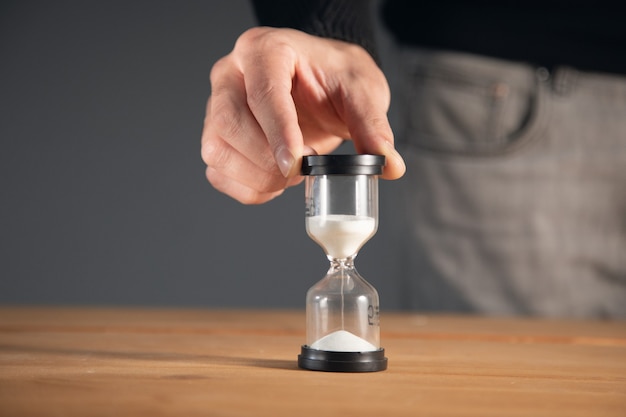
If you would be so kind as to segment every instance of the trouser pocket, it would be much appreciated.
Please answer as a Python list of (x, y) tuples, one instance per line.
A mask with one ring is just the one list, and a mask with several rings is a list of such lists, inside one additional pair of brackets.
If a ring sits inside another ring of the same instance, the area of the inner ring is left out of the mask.
[(506, 152), (530, 140), (541, 121), (539, 115), (544, 114), (543, 86), (533, 67), (465, 54), (429, 51), (418, 49), (407, 49), (404, 53), (404, 85), (409, 87), (401, 93), (403, 102), (402, 109), (405, 130), (400, 136), (404, 142), (423, 149), (440, 152), (485, 155)]

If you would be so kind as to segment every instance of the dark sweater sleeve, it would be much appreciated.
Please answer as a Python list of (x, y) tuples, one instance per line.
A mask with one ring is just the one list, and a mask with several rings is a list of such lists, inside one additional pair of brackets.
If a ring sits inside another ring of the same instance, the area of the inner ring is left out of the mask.
[(313, 35), (345, 41), (357, 44), (366, 49), (378, 63), (376, 47), (374, 24), (372, 16), (372, 5), (370, 0), (251, 0), (258, 23), (263, 26), (282, 27), (297, 29)]

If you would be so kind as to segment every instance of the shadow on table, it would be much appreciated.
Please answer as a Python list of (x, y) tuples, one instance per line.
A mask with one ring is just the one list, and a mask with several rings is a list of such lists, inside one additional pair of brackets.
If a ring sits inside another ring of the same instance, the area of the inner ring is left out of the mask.
[(112, 351), (88, 349), (82, 349), (59, 347), (55, 348), (20, 345), (0, 344), (0, 355), (5, 354), (19, 355), (23, 364), (28, 359), (22, 355), (32, 354), (58, 356), (63, 356), (67, 359), (79, 362), (81, 366), (85, 366), (89, 360), (131, 360), (188, 363), (200, 366), (209, 366), (213, 365), (224, 366), (246, 366), (262, 368), (290, 370), (299, 370), (296, 361), (296, 353), (293, 360), (266, 358), (244, 357), (227, 356), (227, 355), (196, 354), (177, 352), (151, 352), (129, 351)]

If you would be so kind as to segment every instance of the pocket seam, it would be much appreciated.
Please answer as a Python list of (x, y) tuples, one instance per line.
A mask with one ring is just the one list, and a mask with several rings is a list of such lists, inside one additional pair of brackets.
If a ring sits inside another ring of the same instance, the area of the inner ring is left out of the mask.
[[(445, 156), (484, 157), (492, 157), (509, 154), (517, 151), (536, 139), (550, 117), (550, 109), (548, 97), (549, 89), (545, 81), (534, 77), (535, 95), (531, 98), (530, 111), (520, 130), (506, 138), (502, 135), (495, 136), (501, 138), (480, 148), (466, 149), (455, 149), (445, 146), (439, 147), (435, 145), (431, 146), (425, 141), (415, 141), (409, 140), (407, 135), (400, 141), (408, 147), (418, 149), (422, 151)], [(469, 87), (480, 90), (479, 94), (484, 95), (488, 88), (483, 84), (451, 75), (449, 70), (441, 74), (434, 75), (429, 71), (421, 71), (414, 69), (411, 74), (458, 84), (462, 83), (465, 88)], [(435, 144), (440, 140), (432, 134), (419, 133), (430, 142)], [(504, 111), (505, 101), (497, 111), (499, 115)], [(502, 129), (500, 122), (491, 130)], [(499, 118), (495, 114), (489, 116)]]

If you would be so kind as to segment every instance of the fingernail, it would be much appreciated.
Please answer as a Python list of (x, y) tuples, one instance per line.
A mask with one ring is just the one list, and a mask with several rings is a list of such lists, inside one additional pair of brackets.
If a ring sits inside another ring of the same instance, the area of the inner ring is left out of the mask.
[(283, 176), (288, 177), (295, 162), (295, 159), (291, 153), (288, 149), (284, 147), (280, 147), (275, 154), (275, 158), (278, 166)]
[(317, 155), (317, 152), (312, 148), (306, 145), (304, 145), (303, 148), (303, 155), (308, 156), (313, 155)]

